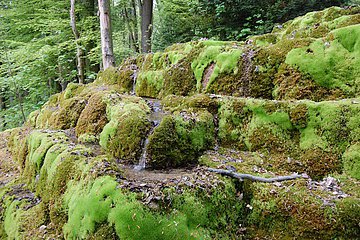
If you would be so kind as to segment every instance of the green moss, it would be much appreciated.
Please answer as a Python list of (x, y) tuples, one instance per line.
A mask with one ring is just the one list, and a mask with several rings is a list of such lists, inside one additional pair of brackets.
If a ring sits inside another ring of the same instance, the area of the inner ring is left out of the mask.
[(108, 68), (104, 71), (99, 73), (97, 79), (95, 83), (97, 84), (116, 85), (118, 90), (121, 92), (129, 92), (132, 90), (134, 69), (133, 70), (133, 66), (135, 66), (135, 63), (133, 59), (129, 59), (125, 61), (124, 61), (120, 67), (118, 68), (112, 67)]
[(160, 169), (164, 168), (184, 166), (196, 162), (199, 155), (205, 150), (210, 148), (214, 142), (214, 128), (213, 117), (208, 111), (198, 111), (194, 116), (184, 111), (175, 116), (165, 116), (159, 126), (155, 128), (154, 133), (149, 138), (149, 143), (147, 148), (148, 158), (147, 164), (152, 168)]
[(337, 229), (338, 231), (336, 235), (337, 235), (344, 238), (351, 239), (355, 239), (359, 236), (360, 232), (358, 225), (360, 221), (360, 202), (359, 198), (353, 197), (349, 197), (351, 198), (346, 198), (342, 200), (337, 201), (336, 205), (338, 211), (337, 215), (338, 219), (336, 223)]
[(160, 71), (144, 71), (140, 72), (137, 78), (136, 85), (136, 91), (137, 95), (145, 97), (151, 97), (156, 98), (163, 87), (164, 81), (164, 74), (163, 70), (158, 70)]
[(75, 127), (81, 113), (85, 107), (86, 105), (86, 99), (84, 99), (79, 97), (75, 97), (70, 99), (65, 100), (62, 102), (60, 102), (60, 107), (59, 111), (54, 112), (49, 119), (49, 124), (52, 128), (57, 129), (67, 129)]
[[(251, 206), (249, 220), (250, 225), (249, 229), (252, 236), (261, 238), (267, 236), (271, 236), (282, 239), (287, 238), (300, 237), (306, 239), (311, 239), (330, 238), (334, 232), (332, 226), (331, 221), (322, 207), (321, 203), (316, 197), (309, 193), (305, 181), (297, 181), (294, 188), (281, 188), (261, 183), (254, 183), (251, 188), (253, 196), (249, 206)], [(329, 209), (329, 207), (324, 208)]]
[[(291, 137), (291, 131), (293, 127), (288, 114), (280, 109), (272, 113), (267, 113), (267, 112), (263, 105), (256, 103), (254, 105), (250, 104), (249, 108), (252, 112), (252, 117), (247, 127), (247, 134), (245, 138), (245, 142), (248, 148), (252, 150), (266, 149), (270, 151), (276, 151), (281, 152), (285, 150), (286, 146), (290, 141)], [(275, 105), (275, 109), (277, 108)]]
[(139, 104), (131, 102), (120, 102), (122, 103), (107, 107), (109, 123), (105, 125), (100, 135), (100, 145), (114, 157), (129, 161), (135, 163), (140, 156), (142, 147), (142, 142), (146, 136), (144, 133), (148, 132), (150, 128), (150, 123), (146, 117), (147, 112), (149, 109), (145, 102)]
[(192, 62), (191, 66), (194, 72), (195, 77), (197, 81), (197, 88), (199, 92), (201, 89), (201, 83), (203, 79), (203, 73), (210, 63), (214, 62), (216, 58), (221, 52), (222, 46), (210, 46), (206, 48), (199, 54), (199, 55), (197, 59)]
[(222, 101), (219, 110), (219, 131), (218, 135), (222, 146), (231, 147), (235, 147), (241, 149), (245, 147), (244, 137), (242, 133), (244, 129), (242, 125), (248, 114), (248, 110), (244, 108), (246, 104), (245, 101), (237, 99), (231, 100), (227, 100)]
[(349, 136), (348, 136), (352, 142), (356, 142), (360, 141), (360, 119), (358, 116), (358, 115), (360, 111), (360, 105), (356, 104), (351, 104), (353, 105), (350, 105), (348, 113), (349, 117), (349, 119), (346, 125), (347, 125), (347, 127), (350, 131)]
[(95, 136), (99, 134), (108, 121), (106, 115), (106, 104), (103, 99), (104, 93), (98, 93), (91, 96), (89, 100), (87, 105), (81, 113), (77, 122), (76, 128), (76, 132), (77, 136), (84, 134), (93, 135)]
[(331, 152), (327, 152), (321, 149), (317, 148), (308, 149), (301, 154), (300, 161), (303, 165), (299, 168), (303, 171), (301, 172), (306, 172), (311, 178), (316, 179), (321, 179), (331, 173), (337, 172), (341, 172), (341, 161), (338, 154)]
[(31, 112), (27, 118), (25, 125), (30, 127), (35, 128), (36, 126), (36, 120), (40, 113), (40, 110), (36, 110), (36, 111)]
[(239, 232), (237, 232), (237, 227), (243, 220), (243, 208), (244, 203), (239, 199), (238, 194), (240, 193), (237, 185), (232, 181), (228, 179), (222, 179), (214, 183), (216, 187), (208, 189), (207, 192), (199, 189), (185, 189), (181, 194), (176, 193), (175, 189), (165, 189), (164, 192), (172, 198), (170, 207), (184, 214), (187, 218), (187, 225), (191, 228), (202, 228), (207, 230), (212, 239), (235, 238), (239, 236)]
[(9, 137), (8, 144), (8, 148), (12, 154), (13, 158), (21, 169), (24, 169), (25, 165), (26, 158), (28, 154), (28, 147), (27, 134), (28, 134), (30, 130), (26, 128), (14, 128), (16, 129), (12, 129)]
[(163, 87), (160, 94), (163, 97), (172, 94), (181, 95), (185, 96), (190, 94), (196, 91), (196, 81), (193, 73), (191, 69), (190, 64), (186, 58), (178, 63), (168, 68), (164, 73), (164, 82)]
[(360, 180), (360, 144), (356, 144), (352, 146), (344, 153), (343, 157), (344, 167), (345, 172), (350, 175), (350, 176), (359, 180)]
[(85, 86), (85, 85), (74, 83), (69, 83), (66, 88), (62, 96), (64, 100), (72, 98), (78, 95), (84, 90)]
[(110, 224), (114, 226), (118, 237), (122, 239), (194, 239), (191, 234), (197, 231), (196, 229), (189, 229), (185, 216), (175, 212), (169, 216), (163, 216), (159, 214), (150, 212), (136, 200), (134, 194), (130, 194), (126, 195), (121, 191), (117, 189), (117, 183), (112, 177), (102, 177), (90, 182), (83, 181), (77, 182), (73, 181), (69, 184), (69, 188), (66, 193), (64, 203), (68, 208), (69, 221), (64, 225), (64, 235), (66, 239), (83, 239), (96, 231), (98, 226), (104, 226), (104, 224)]
[(239, 70), (238, 65), (238, 63), (242, 53), (242, 50), (238, 49), (232, 49), (227, 52), (223, 52), (218, 55), (215, 60), (216, 65), (215, 66), (213, 72), (210, 77), (209, 79), (209, 83), (207, 84), (206, 89), (209, 89), (209, 87), (217, 78), (220, 74), (237, 74)]
[(303, 129), (300, 129), (301, 134), (300, 145), (301, 149), (308, 149), (313, 147), (317, 147), (324, 150), (329, 150), (335, 146), (339, 148), (344, 151), (348, 141), (347, 137), (347, 133), (346, 126), (342, 125), (344, 121), (347, 121), (344, 116), (341, 104), (337, 103), (329, 102), (324, 102), (316, 104), (308, 104), (308, 120), (307, 127)]
[(31, 185), (35, 183), (35, 176), (40, 173), (41, 168), (43, 165), (46, 154), (51, 147), (56, 144), (62, 143), (66, 143), (69, 141), (64, 133), (60, 132), (33, 131), (29, 136), (27, 140), (28, 144), (28, 155), (26, 159), (25, 168), (23, 173), (27, 180)]
[(21, 201), (13, 201), (6, 210), (4, 214), (4, 229), (8, 239), (13, 239), (18, 240), (22, 239), (20, 219), (23, 211), (20, 207), (20, 210), (19, 208), (21, 205)]
[(360, 65), (360, 60), (359, 56), (360, 48), (360, 36), (360, 25), (355, 25), (344, 28), (338, 29), (332, 32), (330, 36), (334, 38), (329, 42), (325, 42), (322, 40), (317, 40), (308, 47), (301, 48), (290, 51), (286, 59), (286, 63), (298, 67), (303, 72), (311, 75), (315, 82), (321, 86), (328, 88), (339, 88), (350, 96), (358, 95), (359, 81), (360, 72), (357, 66)]

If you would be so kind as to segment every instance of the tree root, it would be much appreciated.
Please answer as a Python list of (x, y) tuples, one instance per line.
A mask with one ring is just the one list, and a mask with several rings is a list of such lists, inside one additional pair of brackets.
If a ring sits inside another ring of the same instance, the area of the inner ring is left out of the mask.
[(223, 175), (239, 179), (240, 181), (244, 181), (242, 180), (247, 179), (253, 181), (269, 183), (286, 181), (291, 180), (293, 180), (298, 178), (302, 178), (305, 177), (299, 174), (293, 174), (289, 176), (280, 176), (272, 178), (264, 178), (247, 174), (238, 173), (231, 171), (221, 169), (217, 169), (209, 168), (207, 170), (211, 172), (214, 172)]

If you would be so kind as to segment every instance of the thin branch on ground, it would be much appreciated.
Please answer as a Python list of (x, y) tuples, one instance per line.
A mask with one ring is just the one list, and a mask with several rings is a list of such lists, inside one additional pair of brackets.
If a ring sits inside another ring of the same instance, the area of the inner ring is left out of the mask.
[(223, 175), (239, 179), (240, 181), (244, 181), (242, 180), (247, 179), (253, 181), (269, 183), (286, 181), (291, 180), (297, 179), (298, 178), (302, 178), (303, 176), (299, 174), (294, 174), (287, 176), (280, 176), (272, 178), (265, 178), (252, 175), (248, 174), (237, 173), (237, 172), (220, 169), (218, 169), (208, 168), (207, 170), (211, 172), (214, 172)]

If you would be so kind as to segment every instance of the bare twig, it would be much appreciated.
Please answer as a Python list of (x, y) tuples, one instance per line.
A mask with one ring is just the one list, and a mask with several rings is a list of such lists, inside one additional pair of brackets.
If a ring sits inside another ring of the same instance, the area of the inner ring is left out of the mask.
[(214, 172), (219, 174), (224, 175), (235, 178), (239, 179), (241, 181), (245, 180), (243, 179), (248, 179), (252, 181), (255, 181), (268, 183), (285, 181), (292, 180), (299, 178), (301, 178), (304, 176), (297, 174), (293, 174), (289, 176), (280, 176), (272, 178), (264, 178), (247, 174), (238, 173), (231, 171), (221, 169), (217, 169), (210, 168), (206, 169), (211, 172)]

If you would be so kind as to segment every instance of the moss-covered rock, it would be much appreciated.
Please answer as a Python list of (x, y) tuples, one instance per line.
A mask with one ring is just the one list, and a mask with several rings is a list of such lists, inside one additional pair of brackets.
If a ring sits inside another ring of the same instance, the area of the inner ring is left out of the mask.
[[(358, 213), (359, 209), (359, 200), (351, 197), (343, 199), (335, 200), (336, 206), (335, 208), (330, 205), (326, 206), (323, 201), (331, 196), (331, 192), (322, 192), (315, 189), (309, 191), (306, 181), (297, 181), (294, 188), (287, 188), (288, 184), (276, 186), (267, 184), (260, 183), (252, 184), (252, 199), (249, 205), (249, 234), (254, 238), (263, 238), (267, 236), (271, 236), (277, 239), (300, 237), (304, 239), (329, 239), (334, 237), (345, 238), (354, 238), (358, 232), (357, 228), (351, 227), (359, 218), (354, 215)], [(338, 221), (345, 216), (346, 211), (349, 215), (349, 219), (344, 218), (344, 222)], [(350, 209), (354, 210), (354, 213), (349, 213)], [(342, 228), (347, 225), (350, 229)]]
[(214, 143), (214, 123), (212, 114), (204, 110), (200, 110), (197, 112), (189, 112), (183, 111), (178, 113), (174, 116), (165, 116), (159, 126), (155, 128), (153, 133), (149, 138), (149, 143), (147, 147), (147, 154), (148, 159), (147, 163), (150, 168), (161, 169), (165, 169), (171, 167), (179, 167), (188, 165), (192, 163), (196, 163), (197, 159), (203, 151), (212, 147)]
[(108, 121), (106, 115), (106, 104), (104, 100), (104, 93), (98, 93), (90, 97), (88, 103), (84, 109), (81, 113), (77, 122), (76, 128), (76, 132), (77, 136), (84, 135), (84, 134), (91, 135), (95, 137), (99, 135), (104, 127)]
[(106, 85), (116, 85), (120, 93), (121, 92), (131, 92), (133, 88), (134, 80), (134, 75), (137, 68), (137, 67), (134, 60), (133, 59), (129, 59), (125, 61), (124, 61), (120, 67), (119, 68), (111, 67), (102, 72), (100, 72), (97, 79), (95, 83), (99, 85), (101, 84)]
[(147, 114), (150, 110), (145, 101), (135, 97), (125, 97), (122, 101), (120, 96), (114, 95), (115, 99), (108, 99), (115, 102), (109, 104), (107, 110), (107, 116), (109, 121), (103, 129), (100, 135), (100, 145), (109, 153), (116, 158), (136, 163), (140, 157), (143, 143), (146, 137), (146, 133), (150, 131), (150, 122), (147, 118)]
[(343, 156), (344, 165), (344, 169), (346, 173), (350, 175), (350, 176), (359, 180), (360, 180), (360, 143), (353, 145), (348, 149), (346, 151)]

